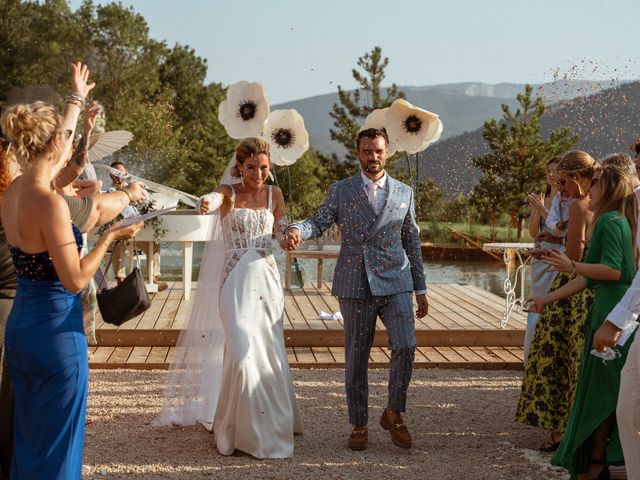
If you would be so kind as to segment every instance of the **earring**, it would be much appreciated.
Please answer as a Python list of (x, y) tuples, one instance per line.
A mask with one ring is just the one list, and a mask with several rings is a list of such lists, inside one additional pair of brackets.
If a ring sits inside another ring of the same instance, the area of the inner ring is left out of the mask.
[(242, 172), (240, 172), (241, 184), (242, 182), (243, 187), (245, 186), (244, 183), (244, 178)]

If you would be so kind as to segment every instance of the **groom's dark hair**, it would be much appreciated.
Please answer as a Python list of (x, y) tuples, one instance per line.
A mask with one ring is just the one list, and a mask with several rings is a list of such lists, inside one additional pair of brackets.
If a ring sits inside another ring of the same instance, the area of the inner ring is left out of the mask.
[(385, 140), (387, 146), (389, 143), (388, 135), (385, 129), (368, 128), (359, 132), (357, 138), (357, 143), (356, 148), (359, 149), (360, 142), (361, 138), (365, 137), (369, 138), (374, 139), (378, 137), (383, 137)]

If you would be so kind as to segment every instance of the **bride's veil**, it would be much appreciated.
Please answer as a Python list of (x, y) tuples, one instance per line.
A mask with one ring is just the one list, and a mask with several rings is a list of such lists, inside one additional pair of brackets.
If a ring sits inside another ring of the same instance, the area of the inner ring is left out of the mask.
[[(167, 377), (162, 411), (154, 425), (191, 425), (201, 422), (208, 430), (212, 429), (220, 388), (222, 373), (225, 335), (219, 313), (219, 297), (222, 281), (225, 248), (222, 235), (220, 214), (218, 208), (211, 216), (211, 221), (200, 269), (191, 314), (179, 337)], [(233, 177), (232, 170), (236, 163), (236, 158), (234, 153), (224, 172), (221, 184), (241, 183), (241, 179)]]

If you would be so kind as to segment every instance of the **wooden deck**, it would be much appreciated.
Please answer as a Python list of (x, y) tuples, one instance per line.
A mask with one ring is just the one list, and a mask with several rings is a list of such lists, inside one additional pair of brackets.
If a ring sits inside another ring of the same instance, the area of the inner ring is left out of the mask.
[[(522, 369), (522, 348), (526, 318), (522, 313), (514, 312), (506, 329), (500, 329), (500, 317), (504, 309), (504, 299), (474, 286), (451, 284), (430, 284), (429, 289), (430, 312), (427, 318), (416, 321), (416, 368)], [(98, 319), (97, 330), (98, 347), (91, 347), (90, 368), (134, 368), (143, 369), (166, 368), (175, 352), (175, 346), (180, 332), (188, 319), (193, 297), (188, 302), (183, 298), (181, 282), (170, 282), (167, 290), (152, 295), (152, 306), (141, 315), (118, 327), (107, 324)], [(311, 284), (303, 289), (285, 290), (285, 340), (291, 368), (344, 368), (344, 351), (342, 321), (320, 319), (320, 311), (329, 312), (339, 311), (338, 300), (331, 296), (329, 283), (319, 287)], [(388, 367), (387, 336), (383, 324), (379, 321), (370, 360), (370, 367)]]

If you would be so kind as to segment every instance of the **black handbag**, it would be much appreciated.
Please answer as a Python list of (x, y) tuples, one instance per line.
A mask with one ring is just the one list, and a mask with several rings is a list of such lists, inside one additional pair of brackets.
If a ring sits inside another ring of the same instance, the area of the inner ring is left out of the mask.
[[(97, 301), (103, 320), (107, 323), (119, 326), (147, 310), (151, 306), (151, 301), (146, 288), (144, 280), (137, 265), (125, 278), (123, 282), (112, 288), (102, 288), (97, 294)], [(111, 262), (111, 257), (104, 272), (107, 273)]]

